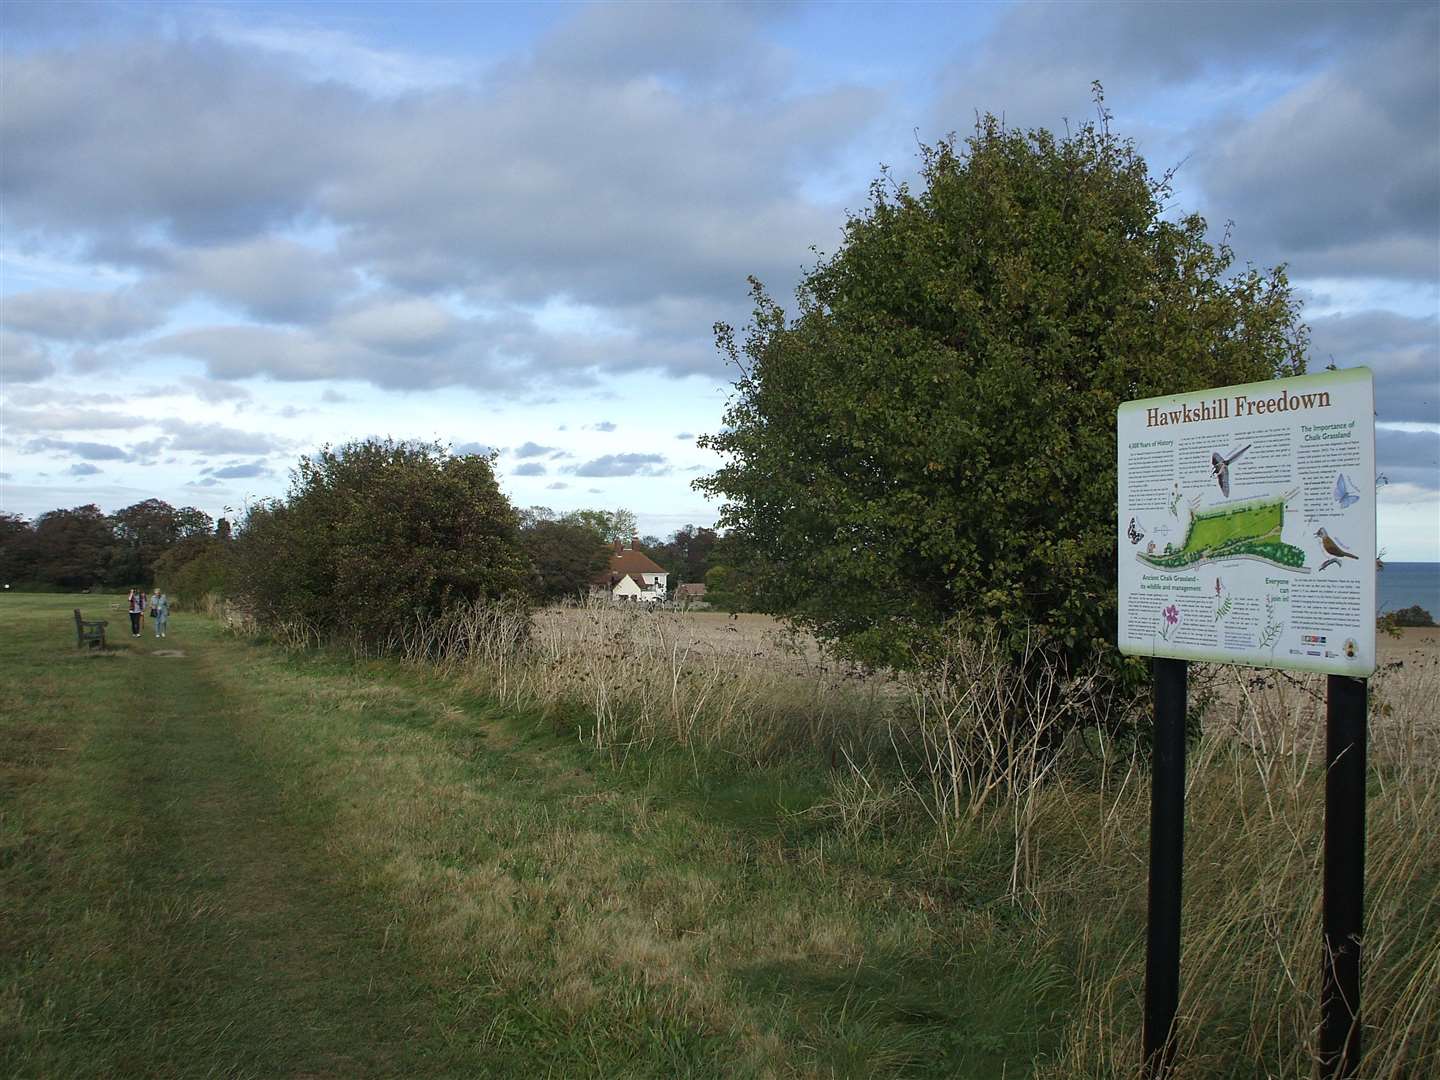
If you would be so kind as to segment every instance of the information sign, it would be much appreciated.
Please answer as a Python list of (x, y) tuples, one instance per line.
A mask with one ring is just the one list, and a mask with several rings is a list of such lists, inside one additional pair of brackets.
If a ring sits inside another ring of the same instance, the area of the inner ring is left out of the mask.
[(1373, 381), (1369, 369), (1356, 368), (1124, 403), (1117, 411), (1118, 460), (1119, 644), (1123, 653), (1367, 677), (1375, 670), (1375, 490)]

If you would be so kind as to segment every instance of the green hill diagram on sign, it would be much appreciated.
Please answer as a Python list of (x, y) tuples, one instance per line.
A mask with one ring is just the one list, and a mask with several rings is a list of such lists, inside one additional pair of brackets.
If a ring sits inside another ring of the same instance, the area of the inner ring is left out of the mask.
[(1303, 550), (1281, 540), (1287, 495), (1246, 501), (1191, 514), (1184, 541), (1178, 549), (1168, 544), (1163, 552), (1137, 552), (1137, 558), (1152, 566), (1168, 569), (1184, 569), (1224, 560), (1247, 558), (1270, 563), (1284, 569), (1306, 573)]

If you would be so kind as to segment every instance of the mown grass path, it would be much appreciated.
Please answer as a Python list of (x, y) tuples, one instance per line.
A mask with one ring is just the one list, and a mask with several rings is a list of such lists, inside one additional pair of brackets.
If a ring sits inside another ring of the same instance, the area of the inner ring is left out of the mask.
[[(433, 1005), (400, 956), (386, 954), (384, 938), (322, 847), (324, 806), (302, 807), (283, 797), (273, 767), (246, 742), (257, 720), (249, 700), (230, 691), (216, 671), (233, 667), (235, 646), (213, 638), (159, 641), (121, 636), (111, 657), (62, 654), (52, 665), (13, 650), (6, 706), (18, 706), (4, 734), (11, 766), (5, 823), (7, 895), (41, 900), (6, 915), (3, 945), (19, 979), (6, 988), (6, 1075), (305, 1076), (422, 1075), (460, 1068), (450, 1040), (426, 1037)], [(52, 624), (20, 638), (53, 656)]]
[[(956, 903), (954, 885), (907, 873), (903, 850), (848, 849), (808, 809), (822, 788), (807, 768), (750, 775), (703, 769), (691, 755), (635, 754), (618, 768), (535, 720), (507, 716), (459, 688), (398, 666), (289, 655), (227, 637), (202, 619), (178, 617), (168, 640), (132, 639), (112, 614), (116, 648), (103, 657), (75, 651), (66, 598), (5, 597), (0, 696), (0, 1075), (27, 1076), (977, 1076), (1026, 1076), (1032, 1058), (1055, 1040), (1069, 990), (1053, 955), (1005, 921), (1004, 905)], [(977, 877), (961, 890), (984, 898), (988, 862), (977, 852)]]

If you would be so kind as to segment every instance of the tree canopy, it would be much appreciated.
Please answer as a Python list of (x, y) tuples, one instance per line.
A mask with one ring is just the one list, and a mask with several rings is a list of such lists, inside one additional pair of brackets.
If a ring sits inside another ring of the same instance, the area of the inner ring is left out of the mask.
[(608, 565), (608, 545), (594, 529), (572, 520), (555, 520), (540, 518), (527, 523), (521, 530), (521, 542), (534, 568), (533, 593), (542, 602), (580, 598), (586, 593), (592, 580), (605, 571)]
[(66, 588), (88, 587), (106, 580), (116, 544), (112, 523), (94, 503), (70, 509), (57, 509), (38, 516), (34, 526), (33, 547), (35, 553), (34, 570), (39, 580)]
[(476, 455), (452, 456), (439, 444), (369, 440), (326, 449), (299, 462), (286, 500), (252, 506), (235, 542), (230, 585), (262, 622), (302, 621), (319, 632), (337, 632), (370, 645), (385, 646), (395, 631), (417, 616), (436, 616), (459, 604), (524, 595), (531, 577), (529, 562), (519, 543), (516, 513), (497, 485), (490, 458)]
[(22, 516), (6, 512), (0, 512), (0, 582), (7, 586), (12, 583), (27, 583), (34, 579), (39, 555), (35, 545), (34, 527)]
[(1169, 178), (1154, 179), (1132, 144), (1112, 134), (1101, 100), (1102, 118), (1062, 138), (1044, 130), (1012, 131), (987, 116), (968, 140), (924, 147), (916, 190), (883, 174), (872, 185), (869, 206), (849, 219), (840, 250), (805, 274), (791, 319), (753, 279), (754, 318), (742, 343), (728, 325), (716, 325), (717, 343), (741, 371), (722, 431), (700, 440), (726, 461), (696, 486), (724, 500), (721, 522), (756, 554), (754, 601), (772, 613), (791, 616), (853, 657), (901, 664), (948, 625), (995, 627), (1012, 642), (1036, 633), (1073, 663), (1107, 651), (1115, 636), (1115, 409), (1124, 400), (1300, 373), (1307, 336), (1283, 268), (1234, 272), (1229, 244), (1211, 245), (1203, 218), (1168, 213)]
[(720, 537), (713, 529), (688, 524), (673, 533), (667, 541), (646, 546), (647, 552), (670, 572), (672, 586), (684, 583), (704, 583), (711, 566)]
[(193, 507), (175, 508), (161, 499), (151, 498), (116, 511), (110, 518), (117, 543), (111, 558), (108, 579), (111, 584), (148, 584), (154, 581), (157, 561), (180, 541), (212, 535), (213, 522), (209, 515)]
[(154, 583), (158, 561), (180, 543), (210, 536), (211, 517), (194, 507), (175, 508), (162, 500), (151, 498), (106, 515), (94, 504), (68, 509), (56, 509), (39, 515), (33, 524), (16, 514), (0, 514), (0, 576), (9, 584), (79, 589), (104, 584), (117, 587), (148, 586)]

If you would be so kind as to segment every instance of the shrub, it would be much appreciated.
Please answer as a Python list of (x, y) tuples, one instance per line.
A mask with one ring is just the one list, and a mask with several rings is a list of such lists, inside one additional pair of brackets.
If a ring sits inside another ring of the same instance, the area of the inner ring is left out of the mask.
[(230, 544), (214, 536), (196, 536), (183, 539), (159, 556), (154, 563), (155, 585), (167, 593), (173, 605), (198, 610), (203, 608), (207, 596), (228, 592)]
[(1416, 604), (1409, 607), (1385, 614), (1377, 620), (1377, 626), (1382, 629), (1409, 627), (1435, 627), (1436, 623), (1430, 613)]
[(442, 445), (388, 440), (359, 441), (301, 460), (294, 473), (288, 498), (251, 507), (235, 544), (234, 591), (262, 626), (302, 625), (306, 633), (343, 636), (364, 647), (388, 648), (411, 620), (437, 617), (451, 608), (523, 594), (531, 578), (531, 566), (519, 543), (515, 512), (496, 484), (491, 457), (451, 455)]

